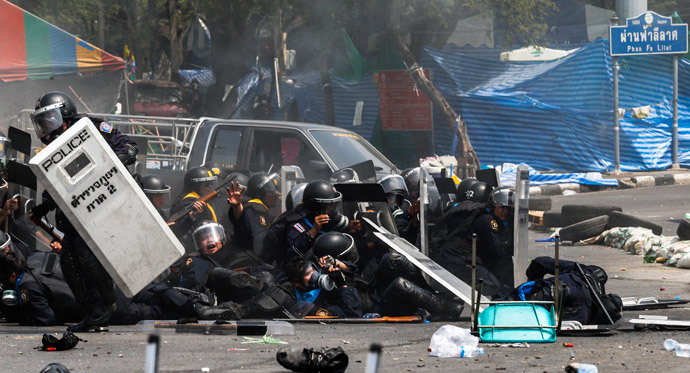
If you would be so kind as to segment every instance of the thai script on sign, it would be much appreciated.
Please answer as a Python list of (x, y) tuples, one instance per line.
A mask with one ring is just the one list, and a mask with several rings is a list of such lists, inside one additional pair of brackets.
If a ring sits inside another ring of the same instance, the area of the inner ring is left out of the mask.
[(118, 173), (117, 167), (113, 167), (91, 185), (86, 188), (83, 192), (73, 195), (71, 203), (72, 207), (76, 208), (80, 206), (81, 202), (85, 202), (87, 197), (92, 197), (92, 194), (94, 194), (95, 199), (86, 206), (88, 212), (92, 212), (102, 203), (107, 199), (105, 193), (96, 194), (103, 186), (109, 194), (112, 195), (117, 191), (115, 186), (110, 181), (114, 174)]
[(656, 29), (652, 31), (642, 31), (624, 32), (620, 34), (620, 42), (624, 43), (631, 42), (663, 41), (678, 41), (678, 30), (668, 31), (660, 31)]

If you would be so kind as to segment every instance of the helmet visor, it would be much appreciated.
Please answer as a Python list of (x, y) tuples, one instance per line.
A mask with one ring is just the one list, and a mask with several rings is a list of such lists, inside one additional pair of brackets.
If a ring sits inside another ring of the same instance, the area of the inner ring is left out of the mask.
[(144, 192), (149, 199), (157, 210), (169, 210), (171, 207), (171, 190), (170, 186), (167, 186), (163, 189), (148, 189), (144, 188)]
[(340, 207), (342, 200), (342, 195), (339, 191), (335, 191), (335, 196), (331, 198), (314, 198), (314, 202), (319, 206), (318, 212), (322, 214), (329, 214), (341, 211)]
[(193, 238), (196, 249), (201, 252), (207, 252), (211, 248), (219, 244), (221, 246), (227, 242), (225, 232), (222, 226), (216, 223), (207, 223), (209, 224), (204, 224), (195, 229), (193, 233)]
[(280, 177), (278, 173), (271, 173), (262, 183), (258, 184), (258, 188), (266, 193), (270, 192), (277, 193), (280, 188)]
[(402, 191), (406, 194), (409, 193), (403, 177), (399, 175), (388, 175), (384, 177), (378, 182), (383, 186), (383, 188), (386, 193), (391, 193), (397, 190)]
[(58, 103), (50, 105), (35, 110), (30, 116), (38, 137), (41, 138), (49, 134), (62, 126), (63, 120), (60, 110), (60, 108), (65, 105), (61, 103)]

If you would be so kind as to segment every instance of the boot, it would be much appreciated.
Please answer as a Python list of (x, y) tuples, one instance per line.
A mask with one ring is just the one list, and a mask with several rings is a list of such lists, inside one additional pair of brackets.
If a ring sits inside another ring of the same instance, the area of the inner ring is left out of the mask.
[(194, 310), (196, 315), (198, 319), (203, 320), (238, 320), (242, 318), (243, 311), (249, 312), (246, 306), (240, 306), (235, 304), (237, 307), (231, 307), (230, 305), (226, 305), (227, 308), (221, 308), (219, 304), (219, 307), (207, 306), (200, 303), (196, 303), (194, 306)]
[(261, 291), (265, 284), (261, 280), (242, 271), (236, 271), (223, 268), (217, 267), (210, 270), (208, 276), (206, 283), (206, 287), (207, 287), (215, 292), (216, 289), (222, 289), (231, 286), (235, 288), (251, 288), (257, 291)]
[(405, 279), (400, 277), (391, 284), (393, 295), (400, 299), (408, 299), (419, 307), (422, 307), (432, 315), (429, 319), (438, 320), (455, 320), (459, 318), (464, 308), (464, 304), (460, 299), (455, 299), (432, 293), (420, 287)]
[(349, 360), (348, 356), (341, 347), (338, 347), (329, 349), (323, 348), (319, 350), (311, 349), (298, 349), (294, 348), (290, 349), (285, 348), (277, 351), (276, 358), (280, 365), (295, 372), (319, 372), (324, 373), (331, 372), (335, 373), (344, 372), (348, 365)]
[(108, 331), (110, 318), (115, 308), (115, 304), (107, 306), (105, 305), (98, 305), (93, 307), (93, 311), (77, 324), (72, 325), (67, 328), (67, 331), (74, 332), (87, 332), (92, 330), (97, 332)]

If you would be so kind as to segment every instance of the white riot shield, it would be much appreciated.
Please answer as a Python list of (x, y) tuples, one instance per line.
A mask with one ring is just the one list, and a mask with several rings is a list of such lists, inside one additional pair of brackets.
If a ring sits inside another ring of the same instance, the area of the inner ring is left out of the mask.
[(169, 266), (184, 253), (184, 249), (172, 232), (94, 125), (88, 118), (83, 118), (73, 125), (32, 159), (29, 164), (39, 181), (49, 192), (59, 207), (84, 239), (100, 262), (126, 296), (132, 297)]
[(288, 195), (294, 186), (305, 181), (304, 175), (300, 167), (292, 165), (293, 166), (282, 166), (280, 171), (281, 175), (281, 211), (286, 211), (286, 206), (285, 202)]
[(420, 195), (419, 199), (420, 203), (419, 216), (420, 238), (420, 245), (421, 251), (425, 256), (429, 256), (428, 238), (427, 235), (428, 232), (427, 227), (427, 220), (426, 216), (429, 203), (428, 187), (425, 176), (423, 171), (420, 166), (419, 173), (420, 177), (419, 182), (419, 187)]
[(514, 272), (514, 285), (517, 286), (527, 281), (525, 272), (528, 265), (529, 254), (528, 251), (528, 239), (529, 189), (529, 170), (527, 166), (522, 165), (518, 166), (515, 193), (514, 218), (514, 252), (513, 256)]

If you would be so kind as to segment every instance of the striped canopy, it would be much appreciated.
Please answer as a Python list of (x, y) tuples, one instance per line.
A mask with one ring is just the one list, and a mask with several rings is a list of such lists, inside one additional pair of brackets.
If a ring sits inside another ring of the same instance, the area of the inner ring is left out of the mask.
[(125, 68), (125, 64), (122, 59), (107, 53), (87, 42), (29, 13), (5, 0), (0, 0), (0, 52), (0, 79), (6, 82), (30, 79), (48, 79), (55, 75), (59, 75), (119, 70)]

